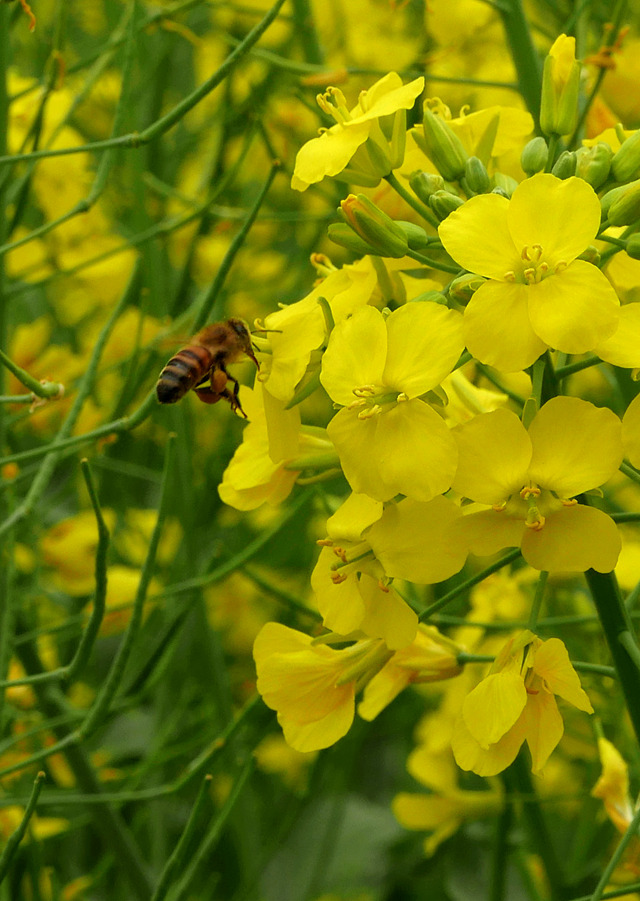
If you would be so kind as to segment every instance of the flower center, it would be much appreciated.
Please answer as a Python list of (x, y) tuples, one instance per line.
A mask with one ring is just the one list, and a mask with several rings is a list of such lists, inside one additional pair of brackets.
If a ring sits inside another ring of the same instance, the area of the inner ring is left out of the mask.
[(338, 88), (332, 87), (328, 87), (324, 94), (317, 95), (316, 99), (319, 106), (325, 114), (330, 116), (339, 124), (344, 124), (352, 119), (346, 104), (346, 99), (343, 94)]
[(358, 418), (362, 420), (387, 412), (396, 404), (408, 400), (405, 392), (391, 391), (386, 386), (364, 385), (353, 389), (356, 400), (348, 405), (348, 409), (358, 409)]
[(504, 276), (506, 281), (524, 283), (530, 285), (537, 284), (550, 275), (557, 274), (567, 267), (566, 261), (559, 261), (552, 266), (544, 259), (544, 251), (542, 245), (538, 244), (524, 245), (521, 252), (522, 268), (518, 273), (512, 270), (506, 272)]

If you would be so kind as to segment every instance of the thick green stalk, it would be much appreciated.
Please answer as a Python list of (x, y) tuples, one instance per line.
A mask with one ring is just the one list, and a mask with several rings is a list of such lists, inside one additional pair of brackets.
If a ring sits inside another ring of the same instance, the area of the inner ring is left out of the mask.
[(504, 0), (499, 9), (503, 22), (514, 65), (517, 73), (519, 90), (534, 120), (535, 129), (539, 134), (539, 125), (542, 79), (542, 69), (539, 57), (535, 47), (524, 10), (522, 0)]
[(624, 645), (625, 640), (631, 637), (632, 642), (635, 631), (621, 597), (616, 578), (614, 573), (601, 573), (589, 569), (585, 574), (613, 660), (625, 699), (629, 714), (638, 741), (640, 744), (640, 669)]

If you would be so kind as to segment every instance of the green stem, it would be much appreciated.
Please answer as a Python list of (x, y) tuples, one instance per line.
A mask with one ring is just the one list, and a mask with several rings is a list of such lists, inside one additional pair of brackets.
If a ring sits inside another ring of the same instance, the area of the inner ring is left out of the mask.
[(555, 852), (555, 845), (549, 832), (547, 824), (538, 801), (528, 764), (521, 749), (513, 764), (503, 773), (508, 790), (522, 799), (522, 817), (534, 850), (540, 856), (549, 884), (552, 901), (556, 901), (568, 897), (560, 865)]
[(540, 610), (549, 573), (541, 570), (537, 583), (529, 618), (527, 628), (534, 632), (536, 631), (537, 624)]
[[(605, 893), (605, 889), (618, 865), (619, 865), (628, 846), (633, 839), (637, 840), (638, 830), (640, 826), (640, 807), (635, 814), (619, 844), (606, 867), (594, 892), (588, 897), (589, 901), (599, 901), (606, 897), (612, 897), (611, 893)], [(628, 885), (625, 891), (629, 891)]]
[(292, 0), (292, 4), (295, 35), (300, 43), (306, 62), (318, 66), (324, 64), (324, 56), (314, 23), (313, 10), (309, 0)]
[(86, 718), (77, 731), (77, 735), (79, 742), (93, 733), (107, 714), (124, 676), (124, 671), (142, 623), (144, 604), (154, 568), (157, 549), (167, 511), (169, 494), (167, 489), (172, 468), (176, 435), (170, 435), (168, 439), (161, 488), (161, 493), (157, 517), (142, 570), (130, 619), (124, 638), (119, 648), (103, 686)]
[(413, 250), (409, 249), (405, 255), (427, 267), (457, 275), (462, 271), (459, 266), (445, 263), (446, 262), (439, 261)]
[(388, 183), (403, 199), (412, 208), (423, 218), (433, 226), (437, 230), (439, 222), (432, 210), (418, 199), (408, 192), (392, 171), (384, 178)]
[(8, 370), (12, 372), (17, 379), (35, 395), (42, 398), (62, 397), (65, 388), (62, 384), (48, 381), (42, 382), (34, 378), (27, 372), (15, 363), (0, 349), (0, 360)]
[(638, 741), (640, 742), (640, 670), (636, 661), (637, 655), (631, 656), (628, 649), (629, 645), (628, 635), (633, 635), (634, 631), (626, 608), (622, 600), (614, 573), (599, 573), (591, 569), (585, 575), (603, 629), (626, 702), (630, 718)]
[(504, 901), (506, 893), (507, 870), (509, 851), (509, 836), (514, 817), (513, 802), (509, 799), (496, 819), (494, 828), (493, 845), (491, 857), (491, 873), (489, 891), (489, 901)]
[(499, 9), (503, 22), (514, 65), (517, 73), (519, 90), (534, 121), (535, 130), (539, 133), (539, 124), (542, 82), (542, 69), (538, 53), (533, 42), (527, 18), (524, 11), (522, 0), (505, 0)]
[(480, 572), (466, 580), (448, 592), (441, 598), (426, 608), (419, 616), (419, 621), (423, 622), (459, 596), (481, 582), (491, 574), (498, 571), (520, 557), (520, 548), (515, 548), (510, 551), (503, 557)]
[(82, 470), (96, 519), (98, 534), (98, 542), (95, 561), (95, 579), (96, 585), (91, 616), (74, 656), (67, 668), (65, 674), (65, 680), (70, 684), (75, 681), (84, 668), (89, 658), (100, 628), (105, 610), (107, 586), (107, 555), (110, 538), (109, 532), (105, 522), (87, 460), (81, 460)]
[(30, 820), (35, 810), (44, 781), (46, 777), (44, 772), (40, 771), (36, 777), (31, 794), (21, 821), (16, 829), (9, 838), (0, 858), (0, 882), (1, 884), (7, 874), (11, 861), (20, 843), (26, 832)]
[(175, 874), (183, 870), (186, 863), (189, 844), (197, 830), (201, 827), (202, 823), (203, 812), (207, 803), (211, 804), (210, 795), (212, 776), (208, 774), (203, 780), (186, 825), (174, 850), (164, 868), (152, 897), (150, 901), (163, 901), (169, 890)]

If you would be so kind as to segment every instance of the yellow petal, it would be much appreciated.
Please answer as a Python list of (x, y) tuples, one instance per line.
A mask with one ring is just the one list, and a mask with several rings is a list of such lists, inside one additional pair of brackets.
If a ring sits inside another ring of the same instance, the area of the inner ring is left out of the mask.
[(532, 758), (532, 773), (539, 773), (562, 737), (564, 729), (562, 718), (558, 710), (554, 696), (546, 691), (539, 691), (536, 695), (528, 695), (528, 702), (522, 717), (526, 732), (526, 739)]
[(522, 265), (520, 249), (516, 247), (510, 233), (507, 221), (507, 212), (509, 208), (509, 200), (497, 194), (483, 194), (471, 198), (460, 207), (452, 212), (439, 226), (438, 233), (444, 247), (451, 257), (463, 268), (488, 278), (503, 280), (507, 271), (516, 269)]
[(333, 330), (322, 363), (321, 382), (333, 401), (344, 406), (357, 400), (352, 390), (363, 385), (382, 385), (382, 375), (387, 355), (387, 332), (383, 318), (379, 311), (372, 307), (366, 306), (355, 312), (353, 316), (337, 324)]
[(557, 638), (551, 638), (539, 645), (535, 652), (533, 667), (534, 671), (545, 681), (547, 687), (553, 694), (561, 697), (579, 709), (593, 714), (593, 708), (588, 697), (581, 686), (579, 677), (572, 665), (569, 658), (568, 652), (563, 642)]
[[(562, 180), (551, 174), (540, 173), (523, 181), (514, 191), (508, 210), (508, 226), (513, 242), (519, 250), (527, 246), (541, 245), (542, 258), (553, 269), (559, 262), (570, 263), (594, 240), (600, 225), (601, 212), (599, 200), (593, 188), (584, 180), (574, 177)], [(577, 217), (576, 210), (581, 211)]]
[(579, 505), (565, 507), (547, 517), (544, 527), (538, 531), (527, 529), (523, 534), (521, 546), (524, 559), (535, 569), (553, 572), (583, 572), (592, 567), (599, 572), (610, 572), (615, 568), (621, 547), (621, 540), (617, 527), (611, 518), (598, 509)]
[(527, 694), (522, 676), (516, 672), (507, 670), (491, 674), (481, 681), (466, 698), (463, 704), (462, 711), (464, 722), (469, 731), (482, 748), (486, 749), (505, 735), (518, 719), (527, 702)]
[(506, 409), (499, 409), (492, 412), (479, 415), (452, 430), (459, 449), (458, 468), (453, 484), (454, 489), (463, 496), (480, 503), (495, 505), (502, 503), (513, 493), (520, 490), (525, 483), (532, 452), (531, 439), (516, 414)]
[(536, 333), (531, 324), (528, 305), (530, 286), (516, 283), (491, 281), (484, 284), (476, 291), (465, 309), (464, 318), (464, 332), (467, 348), (479, 361), (492, 366), (503, 372), (515, 372), (527, 368), (546, 350), (547, 345)]
[(449, 578), (463, 567), (466, 557), (466, 547), (461, 541), (457, 541), (450, 527), (461, 515), (459, 508), (447, 498), (439, 496), (426, 503), (407, 498), (399, 503), (388, 506), (381, 519), (370, 528), (366, 537), (388, 576), (423, 583), (434, 583)]
[(388, 354), (383, 377), (384, 384), (403, 392), (410, 398), (415, 398), (437, 386), (452, 370), (464, 347), (462, 332), (462, 314), (435, 303), (408, 303), (400, 307), (389, 316), (386, 323), (388, 332)]
[(602, 359), (615, 366), (626, 368), (640, 368), (640, 303), (635, 302), (622, 305), (619, 311), (619, 319), (617, 329), (609, 338), (594, 346), (595, 353)]
[(616, 472), (622, 460), (623, 454), (621, 421), (609, 408), (600, 408), (579, 398), (563, 396), (551, 399), (543, 405), (528, 429), (534, 450), (528, 474), (538, 485), (553, 490), (560, 498), (572, 498), (583, 492), (600, 486)]
[(457, 763), (464, 770), (470, 770), (481, 776), (493, 776), (503, 771), (514, 761), (525, 738), (524, 730), (520, 724), (520, 720), (510, 731), (488, 749), (483, 749), (471, 734), (465, 724), (461, 714), (455, 724), (452, 739), (452, 749)]
[(604, 339), (613, 335), (618, 327), (619, 315), (619, 299), (605, 275), (593, 265), (582, 260), (575, 260), (568, 268), (545, 279), (539, 283), (527, 287), (528, 308), (531, 325), (540, 339), (553, 348), (572, 354), (577, 354), (593, 350)]

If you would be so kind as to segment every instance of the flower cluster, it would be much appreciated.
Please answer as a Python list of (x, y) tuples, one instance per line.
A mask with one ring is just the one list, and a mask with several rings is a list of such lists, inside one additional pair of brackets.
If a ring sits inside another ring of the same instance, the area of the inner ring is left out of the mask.
[[(640, 405), (632, 403), (624, 415), (581, 393), (578, 371), (596, 364), (640, 367), (637, 308), (624, 291), (611, 248), (633, 260), (640, 257), (633, 225), (639, 218), (640, 131), (617, 144), (605, 133), (570, 152), (559, 153), (559, 140), (576, 129), (579, 68), (572, 40), (561, 36), (550, 50), (544, 74), (540, 137), (529, 114), (502, 106), (454, 117), (437, 97), (416, 106), (422, 121), (406, 131), (407, 114), (424, 88), (422, 78), (403, 86), (395, 72), (375, 83), (351, 109), (340, 89), (330, 87), (317, 101), (336, 123), (299, 150), (291, 186), (300, 191), (331, 177), (367, 190), (344, 200), (329, 236), (360, 258), (337, 268), (325, 257), (315, 259), (321, 278), (308, 296), (269, 315), (254, 336), (259, 355), (261, 403), (220, 486), (221, 498), (241, 509), (282, 501), (295, 483), (328, 482), (325, 500), (329, 515), (311, 583), (323, 626), (315, 638), (272, 622), (263, 627), (254, 646), (259, 691), (293, 747), (306, 752), (326, 747), (345, 734), (353, 719), (358, 691), (365, 692), (358, 713), (370, 720), (408, 684), (455, 679), (474, 662), (469, 636), (454, 640), (427, 622), (443, 594), (437, 584), (490, 564), (507, 548), (513, 580), (528, 574), (529, 629), (515, 632), (493, 648), (488, 676), (468, 683), (452, 721), (449, 747), (460, 767), (489, 777), (508, 767), (526, 742), (537, 774), (562, 737), (563, 723), (556, 696), (584, 712), (594, 712), (559, 636), (542, 640), (534, 632), (547, 574), (611, 573), (621, 552), (622, 539), (601, 488), (615, 476), (626, 454), (635, 467), (640, 459)], [(402, 801), (403, 817), (415, 820), (414, 802)], [(248, 410), (254, 406), (247, 389), (242, 396)]]

